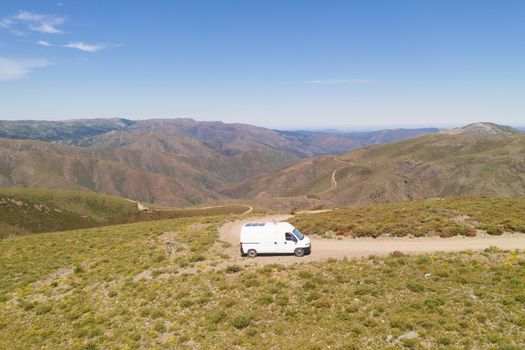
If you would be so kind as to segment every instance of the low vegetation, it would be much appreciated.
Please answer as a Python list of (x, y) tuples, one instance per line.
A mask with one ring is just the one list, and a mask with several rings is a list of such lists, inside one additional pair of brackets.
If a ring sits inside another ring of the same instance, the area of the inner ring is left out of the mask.
[(482, 252), (412, 256), (397, 254), (390, 257), (347, 261), (329, 261), (294, 265), (240, 266), (232, 264), (222, 252), (226, 244), (218, 241), (217, 226), (235, 217), (216, 216), (174, 219), (8, 238), (0, 242), (0, 349), (33, 348), (105, 349), (110, 348), (299, 348), (303, 349), (436, 348), (482, 348), (519, 349), (525, 342), (525, 254), (520, 251), (507, 252), (492, 248)]
[(122, 198), (79, 191), (33, 189), (2, 188), (0, 192), (0, 238), (31, 233), (58, 231), (126, 223), (183, 217), (237, 214), (247, 211), (247, 207), (242, 205), (229, 205), (199, 209), (158, 209), (158, 211), (139, 211), (136, 203)]
[(323, 213), (313, 214), (300, 214), (289, 221), (306, 234), (316, 234), (321, 236), (334, 235), (357, 237), (402, 236), (429, 236), (438, 235), (444, 237), (459, 235), (474, 236), (481, 231), (491, 235), (499, 235), (506, 231), (525, 233), (525, 198), (476, 197), (452, 197), (440, 199), (432, 199), (357, 207), (346, 207)]

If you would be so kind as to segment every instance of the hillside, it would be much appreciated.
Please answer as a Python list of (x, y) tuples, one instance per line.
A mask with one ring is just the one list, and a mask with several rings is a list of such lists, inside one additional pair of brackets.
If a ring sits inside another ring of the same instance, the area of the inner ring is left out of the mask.
[(514, 232), (525, 233), (525, 198), (471, 197), (450, 197), (442, 199), (432, 199), (372, 205), (368, 206), (339, 208), (328, 212), (312, 214), (304, 213), (294, 217), (289, 221), (304, 233), (325, 236), (377, 237), (381, 236), (394, 237), (413, 236), (411, 237), (430, 236), (448, 237), (457, 235), (474, 236), (481, 234), (500, 235), (504, 232)]
[(525, 196), (525, 134), (504, 135), (432, 134), (391, 144), (372, 146), (337, 156), (321, 156), (301, 161), (274, 173), (264, 174), (232, 186), (223, 187), (220, 192), (231, 197), (258, 199), (262, 198), (307, 196), (337, 205), (381, 203), (424, 198), (467, 195)]
[(292, 347), (311, 349), (333, 348), (338, 349), (434, 348), (480, 348), (519, 349), (524, 342), (525, 311), (525, 255), (520, 251), (504, 252), (494, 248), (479, 252), (406, 256), (400, 253), (384, 258), (373, 257), (355, 260), (327, 260), (309, 264), (279, 265), (233, 265), (223, 252), (225, 243), (218, 241), (217, 228), (231, 217), (209, 217), (160, 221), (9, 238), (0, 241), (0, 349), (50, 348), (95, 349), (120, 348), (220, 348), (290, 348), (290, 339), (297, 339)]
[(0, 122), (0, 134), (10, 138), (0, 138), (0, 187), (57, 188), (90, 191), (129, 198), (145, 202), (177, 206), (187, 206), (225, 198), (215, 189), (225, 185), (237, 183), (262, 173), (276, 171), (305, 157), (330, 152), (338, 152), (356, 148), (368, 143), (408, 137), (433, 131), (431, 129), (411, 130), (394, 130), (369, 133), (365, 136), (325, 133), (282, 132), (243, 124), (227, 124), (220, 122), (198, 122), (188, 119), (132, 121), (121, 119), (103, 119), (65, 122)]
[(0, 193), (0, 239), (7, 237), (33, 233), (70, 230), (75, 229), (110, 225), (123, 223), (195, 216), (237, 214), (247, 211), (246, 206), (238, 205), (226, 205), (221, 207), (205, 209), (163, 209), (163, 211), (153, 211), (149, 212), (139, 211), (136, 203), (122, 198), (86, 192), (61, 190), (26, 189), (14, 188), (1, 188)]

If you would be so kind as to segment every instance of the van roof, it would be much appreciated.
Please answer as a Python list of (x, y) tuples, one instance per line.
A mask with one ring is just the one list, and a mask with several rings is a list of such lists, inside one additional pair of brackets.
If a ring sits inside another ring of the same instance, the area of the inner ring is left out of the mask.
[(265, 223), (248, 223), (243, 226), (250, 227), (264, 226), (267, 224)]
[(250, 223), (247, 223), (243, 226), (246, 227), (263, 227), (266, 225), (273, 225), (277, 226), (284, 227), (291, 230), (294, 228), (290, 223), (286, 222), (265, 222), (267, 223), (261, 222), (254, 222)]

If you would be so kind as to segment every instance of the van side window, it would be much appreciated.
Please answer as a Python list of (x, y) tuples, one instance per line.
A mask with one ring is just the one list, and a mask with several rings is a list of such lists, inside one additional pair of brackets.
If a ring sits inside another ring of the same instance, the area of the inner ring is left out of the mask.
[(296, 241), (296, 240), (295, 236), (291, 233), (287, 232), (286, 234), (285, 232), (285, 240), (290, 241)]

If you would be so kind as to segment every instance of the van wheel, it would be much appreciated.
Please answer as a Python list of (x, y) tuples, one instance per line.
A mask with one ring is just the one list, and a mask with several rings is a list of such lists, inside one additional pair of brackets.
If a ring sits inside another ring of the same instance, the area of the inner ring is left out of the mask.
[(252, 249), (250, 249), (249, 251), (248, 249), (247, 255), (248, 257), (253, 258), (257, 256), (257, 254), (256, 250)]
[(296, 250), (295, 248), (294, 255), (298, 257), (303, 257), (305, 253), (304, 251), (305, 250), (301, 248), (297, 248)]

